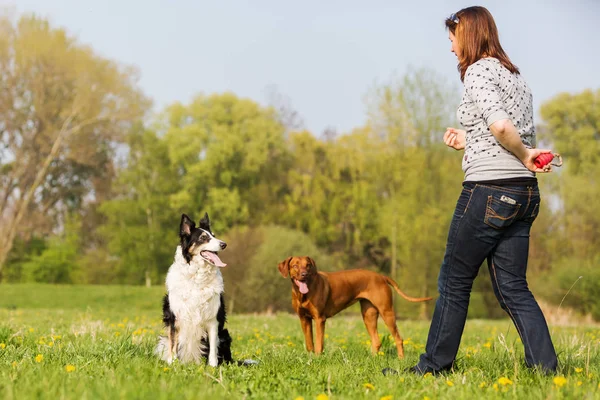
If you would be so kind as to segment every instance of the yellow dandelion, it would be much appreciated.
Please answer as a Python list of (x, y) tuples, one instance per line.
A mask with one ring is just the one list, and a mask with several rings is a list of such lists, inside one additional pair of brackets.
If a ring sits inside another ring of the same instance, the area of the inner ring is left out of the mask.
[(403, 378), (402, 376), (400, 379), (399, 377), (399, 382), (403, 383), (405, 380), (404, 376)]
[(304, 397), (300, 396), (299, 396), (294, 399), (295, 400), (304, 400)]
[(18, 363), (15, 361), (12, 362), (12, 367), (15, 368), (18, 366)]
[(487, 348), (491, 348), (491, 344), (490, 342), (486, 342), (483, 346)]
[(498, 385), (499, 384), (495, 383), (493, 385), (494, 390), (497, 391), (498, 391)]
[(383, 356), (384, 354), (384, 352), (380, 351), (379, 350), (378, 355)]
[(316, 400), (327, 400), (329, 399), (328, 395), (327, 395), (323, 393), (319, 394), (316, 398)]
[(29, 328), (29, 332), (31, 332), (31, 333), (35, 331), (35, 329), (33, 328)]
[(6, 348), (6, 344), (4, 343), (0, 343), (0, 349), (5, 349)]
[(289, 345), (287, 346), (293, 347), (296, 345), (294, 343), (290, 341), (291, 342), (286, 343)]
[(49, 347), (53, 347), (54, 346), (54, 342), (49, 342), (48, 345)]
[(583, 372), (583, 368), (575, 368), (575, 372), (577, 373), (581, 373)]
[(431, 399), (427, 396), (424, 396), (423, 400), (429, 400)]
[(59, 340), (62, 338), (61, 335), (54, 335), (56, 336), (52, 336), (52, 338), (54, 341)]
[(119, 335), (120, 337), (121, 333), (117, 331), (117, 332), (114, 333), (114, 335), (118, 337)]
[(365, 389), (370, 390), (375, 390), (374, 384), (373, 386), (371, 383), (364, 383), (363, 386)]
[(582, 385), (582, 381), (578, 381), (577, 384), (577, 386), (581, 386)]
[(482, 382), (479, 384), (479, 388), (485, 388), (487, 386), (486, 382)]
[(393, 399), (392, 395), (387, 395), (382, 397), (378, 400), (391, 400)]
[(454, 383), (452, 381), (448, 380), (447, 379), (446, 383), (448, 386), (453, 387), (454, 385)]
[(171, 369), (167, 367), (164, 367), (163, 370), (165, 372), (169, 371)]
[(553, 382), (557, 387), (561, 387), (565, 385), (567, 383), (567, 379), (563, 376), (558, 376), (553, 378)]
[(502, 377), (498, 379), (498, 383), (504, 386), (511, 385), (514, 383), (509, 379), (505, 377)]
[(76, 367), (73, 365), (69, 364), (65, 366), (65, 371), (68, 373), (72, 372), (76, 370)]
[(42, 354), (38, 354), (35, 358), (35, 360), (37, 363), (41, 363), (42, 362), (44, 358)]
[(431, 372), (430, 372), (428, 372), (424, 374), (423, 377), (426, 378), (433, 375), (432, 374)]

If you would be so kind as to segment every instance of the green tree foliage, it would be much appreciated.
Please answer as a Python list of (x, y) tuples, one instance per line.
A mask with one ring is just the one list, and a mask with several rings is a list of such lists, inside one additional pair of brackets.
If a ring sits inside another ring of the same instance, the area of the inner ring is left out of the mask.
[(171, 196), (171, 207), (176, 210), (186, 210), (194, 206), (193, 213), (206, 209), (219, 216), (215, 220), (215, 229), (219, 231), (240, 224), (263, 219), (261, 214), (266, 211), (266, 204), (280, 189), (277, 185), (279, 168), (285, 156), (284, 127), (278, 122), (276, 114), (269, 108), (262, 108), (251, 100), (241, 99), (230, 93), (219, 95), (199, 96), (187, 106), (176, 104), (167, 109), (165, 140), (168, 148), (170, 160), (177, 173), (170, 178), (181, 182), (181, 189)]
[(174, 253), (173, 243), (177, 243), (178, 224), (179, 220), (171, 211), (170, 196), (181, 189), (179, 183), (174, 177), (176, 173), (170, 159), (167, 144), (153, 132), (138, 126), (129, 133), (127, 140), (129, 149), (127, 165), (120, 173), (114, 189), (114, 197), (101, 205), (100, 211), (107, 220), (99, 229), (106, 242), (109, 251), (116, 259), (118, 281), (150, 285), (152, 281), (156, 282), (162, 274), (166, 272)]
[[(269, 107), (229, 93), (196, 96), (189, 104), (174, 103), (145, 125), (140, 122), (150, 104), (137, 87), (137, 71), (101, 57), (62, 30), (37, 17), (26, 16), (16, 20), (0, 17), (0, 267), (7, 266), (0, 279), (14, 281), (155, 284), (163, 280), (177, 246), (180, 215), (184, 212), (196, 219), (208, 211), (216, 234), (230, 244), (222, 257), (229, 265), (223, 269), (230, 307), (236, 311), (284, 310), (289, 308), (289, 282), (278, 276), (276, 264), (291, 254), (311, 255), (322, 270), (368, 268), (392, 275), (406, 292), (414, 296), (436, 295), (436, 280), (445, 249), (446, 235), (463, 179), (460, 153), (445, 147), (441, 141), (446, 127), (458, 125), (454, 117), (460, 91), (429, 69), (411, 69), (403, 76), (373, 87), (366, 97), (367, 124), (337, 136), (327, 132), (320, 136), (302, 129), (301, 117), (291, 108), (289, 100), (272, 89)], [(588, 90), (578, 94), (561, 94), (542, 106), (538, 140), (541, 147), (550, 147), (564, 155), (565, 167), (539, 177), (544, 200), (531, 234), (529, 270), (532, 284), (557, 303), (579, 276), (583, 276), (565, 302), (598, 316), (596, 274), (600, 241), (600, 220), (596, 201), (600, 196), (600, 91)], [(475, 287), (478, 308), (475, 316), (501, 315), (484, 267)], [(427, 316), (433, 303), (423, 303), (420, 308), (407, 307), (402, 316)]]
[(80, 211), (87, 195), (94, 193), (101, 198), (108, 188), (107, 183), (112, 179), (113, 144), (120, 140), (132, 122), (141, 117), (149, 104), (137, 87), (137, 74), (135, 70), (98, 56), (88, 47), (79, 43), (62, 29), (53, 28), (46, 20), (32, 16), (24, 16), (15, 21), (5, 16), (0, 16), (0, 272), (18, 234), (35, 227), (39, 233), (49, 234), (67, 212)]
[(33, 256), (27, 261), (22, 264), (22, 280), (28, 282), (65, 283), (72, 283), (77, 281), (77, 275), (79, 272), (78, 256), (82, 248), (82, 245), (79, 233), (81, 222), (79, 218), (71, 215), (67, 220), (63, 235), (52, 236), (47, 243), (47, 247), (38, 255)]
[(596, 318), (600, 317), (600, 308), (597, 266), (600, 259), (600, 216), (598, 212), (600, 165), (600, 90), (587, 90), (577, 94), (560, 94), (542, 106), (541, 114), (544, 121), (543, 132), (553, 144), (553, 148), (563, 156), (565, 165), (557, 172), (556, 182), (552, 186), (556, 205), (551, 215), (553, 222), (548, 230), (550, 237), (545, 237), (551, 273), (546, 278), (546, 294), (555, 303), (559, 303), (575, 281), (576, 283), (564, 302), (583, 311), (592, 313)]

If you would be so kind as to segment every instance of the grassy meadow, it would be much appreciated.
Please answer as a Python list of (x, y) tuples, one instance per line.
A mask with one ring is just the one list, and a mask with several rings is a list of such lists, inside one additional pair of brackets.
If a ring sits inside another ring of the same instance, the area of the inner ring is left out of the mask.
[(318, 357), (305, 352), (299, 323), (294, 315), (230, 315), (228, 327), (234, 339), (233, 350), (235, 359), (251, 358), (260, 361), (259, 365), (249, 367), (225, 366), (216, 369), (203, 365), (167, 365), (152, 355), (158, 334), (162, 333), (160, 314), (161, 288), (106, 286), (60, 286), (32, 285), (0, 285), (0, 399), (7, 399), (194, 399), (237, 398), (278, 399), (475, 399), (482, 398), (585, 399), (600, 398), (600, 329), (596, 326), (551, 326), (561, 365), (560, 374), (547, 377), (524, 368), (522, 346), (509, 320), (468, 320), (456, 370), (443, 376), (418, 377), (401, 372), (399, 376), (383, 376), (381, 370), (386, 367), (402, 370), (413, 365), (424, 347), (428, 326), (428, 321), (399, 321), (398, 326), (405, 340), (406, 359), (398, 360), (389, 334), (381, 322), (378, 330), (384, 341), (379, 355), (370, 355), (368, 336), (356, 307), (327, 322), (326, 354)]

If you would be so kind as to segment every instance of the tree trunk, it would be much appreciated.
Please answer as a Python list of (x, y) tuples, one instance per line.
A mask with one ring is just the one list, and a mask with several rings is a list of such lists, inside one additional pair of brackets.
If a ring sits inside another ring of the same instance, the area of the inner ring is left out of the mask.
[[(393, 205), (393, 212), (391, 232), (391, 266), (390, 268), (391, 278), (397, 282), (398, 282), (397, 269), (397, 217), (395, 199), (395, 189), (392, 183), (390, 188), (392, 205)], [(397, 300), (397, 296), (392, 296), (392, 302), (395, 311), (397, 309), (396, 304)]]
[[(147, 221), (148, 231), (150, 239), (150, 253), (154, 258), (155, 254), (155, 247), (152, 222), (152, 213), (150, 208), (146, 208)], [(146, 287), (151, 288), (151, 277), (150, 270), (147, 268), (145, 271), (145, 283)]]
[(233, 313), (235, 301), (235, 290), (230, 293), (230, 296), (229, 305), (227, 311), (229, 314)]
[(38, 171), (33, 182), (26, 192), (24, 196), (20, 198), (14, 217), (8, 221), (7, 227), (0, 231), (0, 273), (13, 246), (14, 240), (18, 230), (18, 227), (22, 220), (36, 190), (42, 182), (45, 177), (51, 163), (56, 157), (60, 149), (63, 140), (69, 131), (67, 128), (73, 117), (69, 117), (65, 122), (57, 135), (50, 152), (46, 157), (43, 164)]
[(150, 271), (147, 269), (145, 272), (145, 286), (148, 288), (152, 287), (151, 286), (151, 280)]

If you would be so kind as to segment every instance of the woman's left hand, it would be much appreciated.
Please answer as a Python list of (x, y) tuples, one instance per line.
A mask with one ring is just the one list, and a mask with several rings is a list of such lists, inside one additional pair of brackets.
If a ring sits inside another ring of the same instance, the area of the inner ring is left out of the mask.
[(456, 150), (464, 150), (466, 143), (466, 133), (464, 130), (452, 128), (453, 127), (448, 127), (445, 133), (444, 132), (443, 140), (446, 145)]

